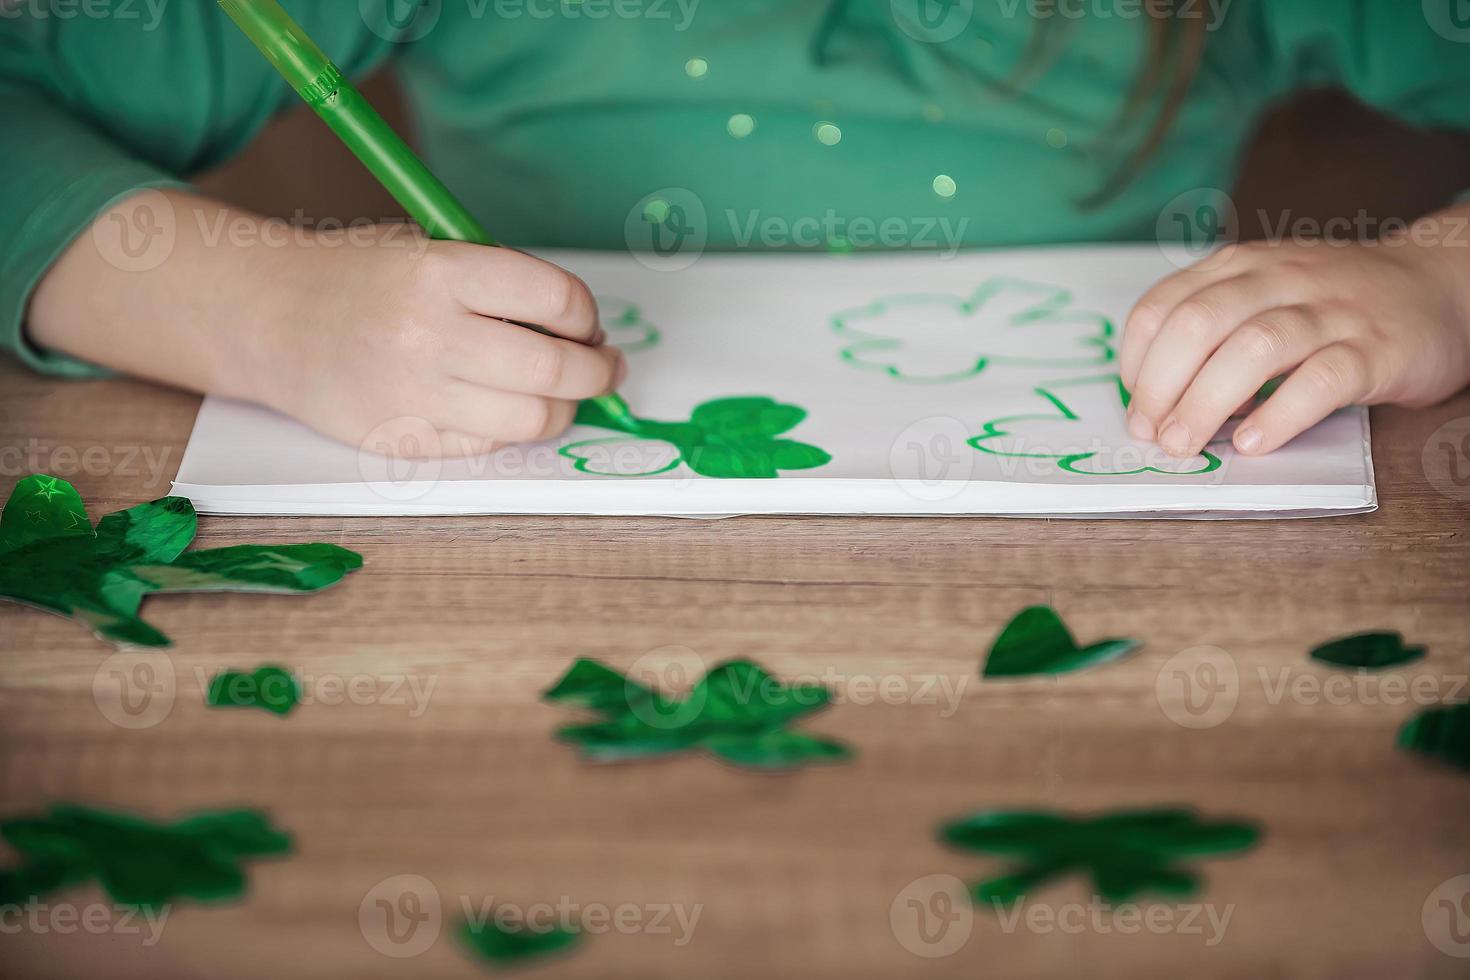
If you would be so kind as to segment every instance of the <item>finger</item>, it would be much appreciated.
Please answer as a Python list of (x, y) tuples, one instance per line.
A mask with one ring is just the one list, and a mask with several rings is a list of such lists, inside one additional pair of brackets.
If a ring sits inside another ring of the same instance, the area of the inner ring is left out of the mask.
[(596, 304), (586, 284), (573, 274), (549, 262), (510, 249), (442, 242), (429, 254), (435, 257), (429, 274), (470, 313), (533, 324), (565, 338), (585, 343), (596, 341), (600, 330)]
[(1269, 379), (1303, 361), (1329, 341), (1317, 317), (1304, 307), (1289, 307), (1270, 310), (1251, 319), (1229, 335), (1200, 370), (1160, 429), (1159, 444), (1169, 454), (1188, 458), (1199, 452), (1242, 404), (1251, 404), (1253, 394)]
[(454, 380), (446, 384), (436, 400), (436, 410), (430, 419), (439, 428), (502, 443), (543, 441), (559, 434), (572, 424), (577, 402), (492, 389)]
[(561, 399), (584, 399), (608, 393), (619, 383), (627, 367), (623, 355), (617, 348), (587, 346), (486, 317), (467, 315), (455, 324), (446, 352), (444, 370), (453, 377), (484, 387)]
[(1125, 322), (1120, 357), (1120, 376), (1127, 390), (1132, 391), (1147, 352), (1163, 323), (1180, 303), (1208, 285), (1235, 277), (1253, 266), (1253, 251), (1237, 246), (1228, 246), (1227, 250), (1207, 258), (1196, 264), (1164, 278), (1147, 291), (1134, 306)]
[(1129, 416), (1129, 433), (1138, 440), (1154, 439), (1162, 423), (1207, 360), (1242, 321), (1283, 303), (1287, 290), (1281, 280), (1257, 274), (1246, 274), (1209, 285), (1180, 302), (1164, 321), (1146, 355), (1133, 388)]
[(1282, 384), (1278, 390), (1240, 425), (1234, 436), (1235, 447), (1245, 455), (1259, 455), (1273, 451), (1340, 408), (1357, 402), (1366, 397), (1371, 385), (1368, 361), (1356, 348), (1343, 343), (1333, 343), (1307, 358)]

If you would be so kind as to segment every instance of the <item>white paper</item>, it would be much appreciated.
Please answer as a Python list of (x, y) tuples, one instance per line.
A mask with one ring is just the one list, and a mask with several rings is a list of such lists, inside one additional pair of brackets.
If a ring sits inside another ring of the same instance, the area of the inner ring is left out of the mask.
[(700, 403), (737, 396), (763, 396), (807, 411), (796, 426), (773, 437), (820, 447), (831, 462), (767, 479), (721, 479), (696, 474), (674, 445), (581, 424), (549, 443), (512, 447), (478, 458), (412, 462), (333, 442), (292, 420), (255, 406), (209, 397), (201, 409), (174, 488), (206, 513), (375, 515), (528, 514), (716, 516), (739, 514), (931, 514), (1287, 517), (1365, 511), (1376, 507), (1366, 409), (1344, 409), (1276, 453), (1254, 459), (1236, 455), (1225, 439), (1207, 448), (1211, 456), (1181, 462), (1126, 436), (1116, 370), (1122, 323), (1140, 294), (1179, 265), (1152, 245), (927, 255), (706, 255), (675, 273), (623, 253), (542, 252), (582, 276), (598, 295), (612, 339), (629, 348), (631, 375), (621, 391), (640, 418), (687, 422)]

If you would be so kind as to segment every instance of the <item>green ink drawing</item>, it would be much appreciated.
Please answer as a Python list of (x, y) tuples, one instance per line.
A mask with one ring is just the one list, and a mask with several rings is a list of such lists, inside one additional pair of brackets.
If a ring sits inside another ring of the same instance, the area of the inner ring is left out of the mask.
[(22, 864), (0, 871), (0, 904), (18, 904), (95, 879), (116, 904), (155, 907), (180, 899), (213, 902), (236, 898), (245, 892), (247, 878), (241, 866), (246, 859), (284, 855), (292, 850), (291, 836), (274, 827), (264, 813), (248, 810), (209, 811), (174, 822), (157, 822), (135, 816), (68, 804), (54, 806), (43, 816), (10, 818), (0, 822), (0, 837), (20, 856)]
[[(1116, 373), (1047, 382), (1034, 389), (1042, 410), (1002, 417), (985, 422), (981, 433), (967, 441), (977, 451), (1000, 457), (1048, 462), (1062, 471), (1083, 476), (1118, 477), (1150, 473), (1180, 476), (1202, 476), (1222, 467), (1222, 458), (1208, 450), (1187, 459), (1172, 458), (1158, 446), (1135, 443), (1126, 432), (1125, 411), (1129, 396)], [(1210, 444), (1229, 443), (1229, 431), (1222, 431)]]
[(1379, 669), (1411, 663), (1422, 658), (1426, 652), (1423, 646), (1406, 646), (1401, 633), (1384, 631), (1354, 634), (1321, 645), (1312, 650), (1310, 655), (1313, 659), (1341, 667), (1367, 669)]
[(973, 884), (971, 895), (978, 902), (1001, 906), (1013, 903), (1040, 886), (1072, 873), (1089, 874), (1098, 897), (1110, 902), (1124, 902), (1146, 892), (1181, 898), (1198, 892), (1200, 876), (1177, 865), (1184, 860), (1238, 852), (1254, 846), (1261, 833), (1254, 824), (1234, 821), (1203, 822), (1190, 808), (1120, 809), (1093, 817), (1076, 817), (1061, 813), (1013, 810), (980, 812), (940, 827), (939, 840), (957, 848), (1004, 856), (1015, 863), (1008, 873)]
[(1034, 606), (1024, 610), (1012, 619), (994, 643), (982, 671), (984, 677), (1014, 677), (1048, 674), (1052, 675), (1071, 672), (1121, 659), (1141, 647), (1139, 640), (1110, 638), (1081, 648), (1054, 610), (1046, 606)]
[(620, 298), (598, 295), (596, 299), (601, 324), (608, 336), (608, 343), (629, 354), (656, 347), (662, 338), (659, 328), (644, 318), (641, 310), (635, 303)]
[(814, 445), (777, 437), (798, 425), (806, 416), (805, 410), (764, 397), (735, 397), (706, 402), (695, 408), (688, 422), (667, 422), (635, 418), (631, 426), (616, 419), (591, 400), (580, 403), (576, 423), (623, 432), (624, 436), (577, 441), (564, 446), (559, 451), (579, 471), (598, 475), (647, 476), (668, 472), (682, 465), (703, 477), (761, 479), (779, 477), (780, 471), (816, 468), (831, 461), (830, 455)]
[(508, 966), (537, 960), (572, 949), (582, 939), (579, 931), (555, 925), (544, 928), (535, 928), (524, 922), (509, 925), (503, 924), (498, 917), (480, 922), (466, 922), (462, 924), (458, 934), (461, 944), (476, 958), (496, 966)]
[(655, 691), (594, 660), (579, 659), (542, 698), (549, 702), (575, 705), (601, 716), (597, 722), (563, 727), (558, 733), (559, 739), (579, 747), (585, 758), (602, 763), (662, 756), (691, 751), (706, 751), (735, 766), (777, 770), (847, 760), (852, 752), (838, 741), (788, 730), (789, 723), (828, 706), (832, 694), (822, 685), (786, 686), (748, 660), (730, 660), (713, 667), (682, 700)]
[(332, 585), (362, 564), (361, 556), (338, 546), (322, 543), (262, 546), (246, 545), (183, 552), (196, 534), (196, 515), (189, 500), (170, 496), (105, 516), (93, 528), (77, 491), (65, 481), (45, 475), (32, 475), (18, 482), (0, 518), (0, 597), (75, 618), (114, 643), (156, 647), (169, 645), (169, 638), (137, 616), (143, 598), (150, 593), (205, 591), (310, 592)]
[(1398, 745), (1402, 748), (1422, 754), (1470, 773), (1470, 704), (1459, 703), (1445, 705), (1423, 711), (1408, 722), (1399, 732)]
[(285, 668), (267, 664), (248, 674), (226, 670), (214, 676), (207, 690), (206, 703), (213, 707), (254, 707), (285, 716), (299, 703), (299, 686), (294, 676)]
[(901, 382), (924, 384), (956, 382), (982, 374), (991, 364), (1058, 369), (1100, 367), (1114, 362), (1113, 325), (1104, 315), (1071, 308), (1072, 294), (1058, 287), (1011, 278), (992, 278), (982, 283), (968, 298), (945, 294), (907, 294), (882, 298), (867, 305), (837, 313), (831, 320), (832, 329), (847, 343), (839, 355), (853, 367), (881, 372)]

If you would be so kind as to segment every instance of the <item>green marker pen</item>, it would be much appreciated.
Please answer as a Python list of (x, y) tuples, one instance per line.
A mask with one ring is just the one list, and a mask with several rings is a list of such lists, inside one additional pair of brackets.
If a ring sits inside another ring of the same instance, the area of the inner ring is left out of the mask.
[[(497, 244), (481, 224), (466, 210), (308, 36), (276, 0), (219, 0), (220, 6), (286, 80), (431, 238), (455, 240), (490, 246)], [(633, 425), (637, 422), (626, 402), (616, 393), (593, 399), (609, 415)]]

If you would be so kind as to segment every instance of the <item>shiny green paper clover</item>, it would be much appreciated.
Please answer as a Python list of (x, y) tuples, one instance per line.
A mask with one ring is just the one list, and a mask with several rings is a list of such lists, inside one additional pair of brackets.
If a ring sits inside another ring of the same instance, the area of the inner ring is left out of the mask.
[(157, 822), (135, 816), (62, 803), (41, 816), (10, 818), (0, 822), (0, 837), (20, 856), (21, 864), (0, 870), (0, 905), (19, 904), (95, 879), (116, 904), (155, 907), (183, 898), (209, 903), (236, 898), (245, 892), (247, 880), (241, 866), (245, 859), (288, 854), (292, 848), (291, 837), (273, 826), (265, 815), (249, 810), (208, 811), (176, 822)]
[(788, 730), (787, 726), (800, 718), (829, 706), (831, 693), (822, 685), (784, 685), (748, 660), (729, 660), (708, 671), (685, 699), (666, 697), (594, 660), (579, 659), (542, 698), (548, 702), (576, 705), (601, 716), (597, 722), (562, 727), (557, 733), (560, 740), (578, 746), (585, 757), (596, 762), (623, 761), (705, 750), (728, 763), (747, 768), (778, 769), (847, 760), (852, 751), (837, 741)]
[(535, 928), (523, 923), (509, 928), (498, 921), (485, 921), (480, 923), (466, 922), (461, 925), (458, 935), (461, 945), (473, 956), (494, 966), (509, 966), (535, 961), (568, 951), (577, 945), (582, 937), (580, 932), (562, 927)]
[[(1071, 309), (1072, 294), (1058, 287), (1011, 278), (992, 278), (980, 284), (968, 298), (945, 294), (906, 294), (882, 298), (865, 306), (837, 313), (831, 320), (832, 329), (848, 344), (839, 351), (842, 359), (854, 367), (881, 372), (898, 381), (919, 384), (952, 383), (979, 375), (992, 365), (1065, 369), (1105, 366), (1115, 360), (1113, 324), (1101, 314)], [(1037, 349), (1056, 352), (1037, 357)]]
[(644, 317), (640, 308), (633, 302), (619, 298), (599, 295), (595, 297), (601, 324), (607, 334), (609, 343), (627, 354), (648, 350), (658, 345), (662, 337), (660, 329)]
[(212, 679), (206, 692), (206, 704), (212, 707), (254, 707), (283, 716), (290, 713), (299, 703), (300, 689), (296, 678), (285, 668), (267, 664), (249, 673), (228, 670), (222, 671)]
[(984, 677), (1012, 677), (1063, 674), (1121, 659), (1136, 651), (1142, 644), (1134, 639), (1106, 639), (1082, 648), (1077, 645), (1071, 633), (1054, 610), (1046, 606), (1033, 606), (1024, 610), (1011, 620), (994, 643), (982, 670)]
[(1093, 817), (1076, 817), (1055, 812), (1010, 810), (981, 812), (941, 826), (938, 839), (956, 848), (1001, 855), (1013, 860), (1016, 866), (1008, 873), (972, 885), (971, 896), (978, 902), (1005, 905), (1016, 901), (1040, 886), (1072, 873), (1089, 874), (1099, 897), (1110, 902), (1125, 902), (1145, 892), (1177, 897), (1195, 894), (1200, 886), (1200, 876), (1177, 865), (1184, 860), (1244, 851), (1256, 843), (1261, 833), (1254, 824), (1234, 821), (1202, 821), (1193, 810), (1178, 808), (1116, 810)]
[(173, 495), (103, 517), (94, 529), (77, 492), (65, 480), (34, 474), (17, 484), (0, 518), (0, 597), (75, 618), (90, 627), (98, 636), (116, 643), (155, 647), (169, 646), (169, 638), (137, 616), (143, 598), (150, 593), (212, 591), (311, 592), (331, 585), (362, 565), (361, 555), (337, 546), (322, 543), (266, 546), (246, 545), (184, 552), (196, 534), (197, 520), (190, 501)]
[[(1174, 458), (1155, 445), (1136, 442), (1126, 432), (1125, 413), (1130, 396), (1115, 373), (1047, 382), (1033, 390), (1044, 409), (985, 421), (981, 433), (968, 440), (968, 445), (985, 454), (1016, 459), (1053, 461), (1059, 470), (1081, 476), (1108, 477), (1134, 476), (1148, 473), (1177, 476), (1203, 476), (1223, 466), (1221, 457), (1207, 450), (1188, 458)], [(1228, 427), (1211, 440), (1211, 445), (1230, 443)]]
[(1427, 709), (1415, 716), (1400, 729), (1397, 742), (1400, 747), (1470, 773), (1470, 704), (1454, 703)]
[(1396, 631), (1374, 631), (1349, 635), (1323, 644), (1313, 649), (1310, 654), (1312, 659), (1339, 667), (1377, 670), (1414, 662), (1425, 657), (1425, 647), (1405, 645), (1403, 634)]
[[(682, 464), (700, 476), (733, 479), (763, 479), (779, 477), (780, 471), (816, 468), (830, 462), (831, 456), (819, 447), (778, 436), (797, 426), (808, 414), (797, 406), (778, 403), (767, 397), (735, 397), (706, 402), (695, 408), (688, 422), (665, 422), (635, 417), (631, 425), (610, 415), (592, 400), (580, 403), (576, 423), (619, 431), (622, 436), (578, 441), (561, 447), (559, 451), (578, 471), (596, 475), (649, 476), (672, 471)], [(626, 456), (628, 465), (620, 467), (618, 460)]]

